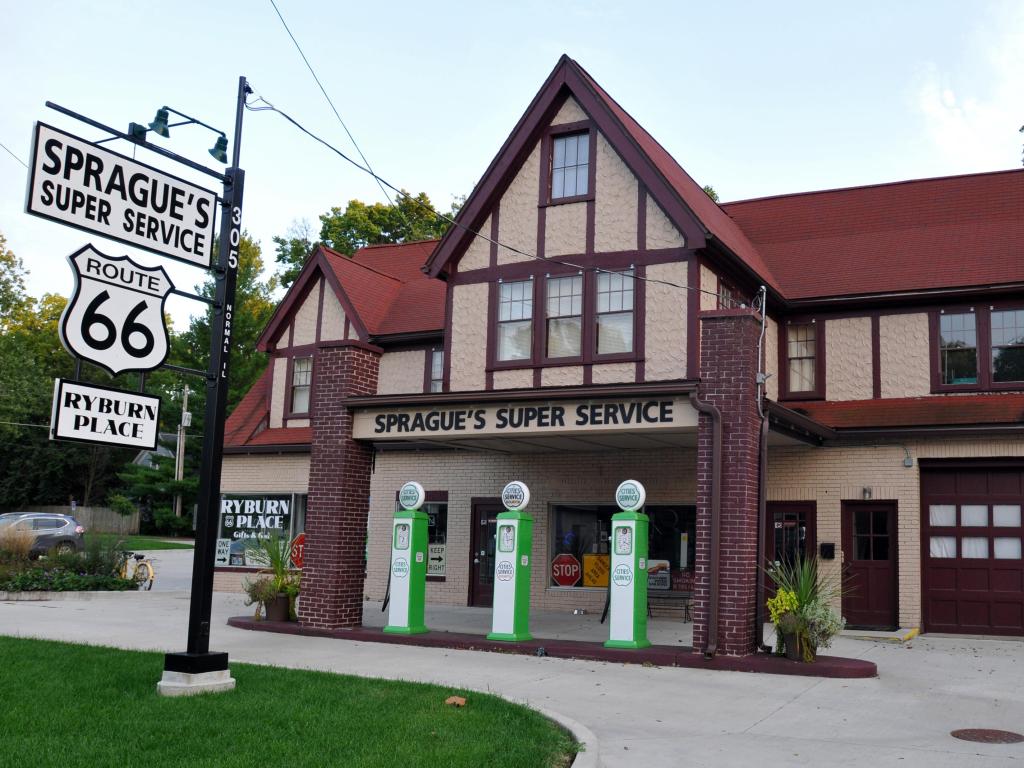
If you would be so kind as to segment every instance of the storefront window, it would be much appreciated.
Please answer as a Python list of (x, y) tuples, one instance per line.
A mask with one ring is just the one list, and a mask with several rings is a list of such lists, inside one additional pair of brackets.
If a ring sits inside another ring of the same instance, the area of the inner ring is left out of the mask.
[(291, 543), (304, 529), (307, 496), (303, 494), (224, 494), (221, 498), (218, 539), (215, 554), (215, 565), (219, 567), (261, 567), (265, 564), (250, 551), (251, 544), (246, 543), (278, 536), (285, 538)]
[[(611, 516), (620, 510), (614, 505), (592, 505), (559, 504), (552, 506), (553, 536), (549, 565), (559, 555), (568, 555), (575, 559), (580, 568), (567, 568), (565, 558), (559, 558), (557, 573), (549, 566), (549, 586), (573, 588), (607, 588), (610, 565), (609, 537), (611, 532)], [(648, 505), (644, 510), (650, 518), (648, 553), (648, 584), (650, 589), (691, 591), (693, 583), (695, 544), (695, 507), (691, 505)], [(578, 572), (579, 576), (567, 578), (566, 574)]]
[[(446, 500), (447, 492), (436, 492), (428, 491), (426, 495), (428, 500), (420, 509), (428, 516), (428, 550), (427, 573), (428, 579), (434, 579), (443, 580), (446, 574), (447, 548), (447, 518), (448, 504)], [(401, 508), (396, 499), (396, 511)]]

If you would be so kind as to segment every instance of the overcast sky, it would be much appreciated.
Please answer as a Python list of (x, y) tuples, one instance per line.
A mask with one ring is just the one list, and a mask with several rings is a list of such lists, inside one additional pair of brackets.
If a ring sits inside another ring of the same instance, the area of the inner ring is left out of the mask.
[[(353, 134), (379, 175), (414, 192), (425, 190), (440, 208), (469, 192), (563, 51), (577, 60), (702, 183), (712, 183), (725, 201), (807, 190), (1020, 167), (1024, 112), (1024, 2), (862, 2), (854, 4), (730, 2), (541, 2), (355, 3), (278, 1), (278, 5)], [(149, 123), (157, 106), (167, 104), (231, 133), (237, 76), (245, 74), (259, 94), (346, 151), (352, 147), (267, 1), (65, 2), (1, 0), (0, 142), (27, 162), (32, 124), (40, 119), (92, 140), (103, 134), (45, 108), (48, 99), (124, 130), (130, 121)], [(247, 170), (244, 226), (261, 244), (272, 265), (272, 238), (303, 217), (319, 229), (317, 215), (352, 198), (382, 200), (377, 185), (268, 111), (245, 116), (241, 165)], [(0, 149), (0, 230), (30, 271), (29, 291), (69, 293), (73, 281), (65, 256), (90, 241), (111, 255), (128, 251), (127, 247), (23, 214), (26, 171)], [(205, 162), (213, 135), (192, 125), (154, 142)], [(177, 263), (169, 269), (179, 288), (196, 284), (202, 273)], [(194, 308), (183, 299), (168, 303), (179, 328)], [(138, 150), (138, 160), (170, 168), (151, 153)], [(135, 251), (137, 260), (157, 264), (159, 256)]]

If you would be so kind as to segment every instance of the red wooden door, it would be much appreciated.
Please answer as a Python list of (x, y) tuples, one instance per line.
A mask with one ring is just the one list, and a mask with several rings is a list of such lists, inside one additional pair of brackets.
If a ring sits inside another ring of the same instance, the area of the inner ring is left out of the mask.
[(847, 501), (842, 505), (842, 536), (844, 560), (845, 592), (842, 600), (843, 614), (850, 627), (886, 629), (897, 628), (897, 604), (898, 600), (896, 502), (859, 502)]
[(499, 500), (480, 500), (474, 499), (472, 503), (472, 531), (471, 538), (469, 606), (490, 607), (493, 603), (495, 539), (496, 525), (496, 515), (505, 510)]

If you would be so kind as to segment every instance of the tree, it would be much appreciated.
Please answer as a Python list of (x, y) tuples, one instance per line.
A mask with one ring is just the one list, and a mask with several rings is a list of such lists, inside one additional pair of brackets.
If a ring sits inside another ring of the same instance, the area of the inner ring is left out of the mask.
[(30, 300), (25, 293), (24, 278), (26, 273), (23, 264), (7, 246), (5, 236), (0, 232), (0, 331), (5, 330), (9, 323), (18, 315), (26, 310)]
[(703, 190), (714, 202), (718, 203), (720, 198), (718, 194), (714, 188), (710, 185), (704, 185)]
[(292, 223), (285, 237), (274, 236), (273, 241), (275, 245), (275, 260), (279, 267), (277, 277), (280, 285), (284, 288), (288, 288), (298, 276), (306, 262), (312, 254), (317, 244), (313, 239), (313, 233), (312, 226), (308, 220), (304, 219)]
[[(338, 206), (320, 216), (321, 225), (320, 240), (333, 249), (350, 256), (359, 248), (368, 245), (391, 243), (400, 243), (442, 237), (450, 223), (440, 216), (425, 193), (412, 196), (404, 191), (395, 196), (394, 204), (374, 203), (369, 205), (359, 200), (350, 200), (343, 212)], [(461, 206), (464, 198), (455, 198), (447, 217), (452, 219)]]

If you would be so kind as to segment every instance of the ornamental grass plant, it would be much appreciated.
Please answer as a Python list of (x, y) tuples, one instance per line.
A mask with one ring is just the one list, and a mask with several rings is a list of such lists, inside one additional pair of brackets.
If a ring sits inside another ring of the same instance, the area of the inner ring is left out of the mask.
[(776, 595), (767, 602), (770, 618), (776, 629), (776, 653), (782, 653), (786, 637), (790, 636), (804, 662), (813, 662), (819, 647), (829, 647), (833, 638), (845, 627), (845, 620), (834, 611), (832, 604), (844, 594), (841, 576), (820, 573), (817, 558), (813, 556), (805, 558), (799, 556), (793, 560), (777, 561), (767, 567), (766, 571), (776, 584)]

